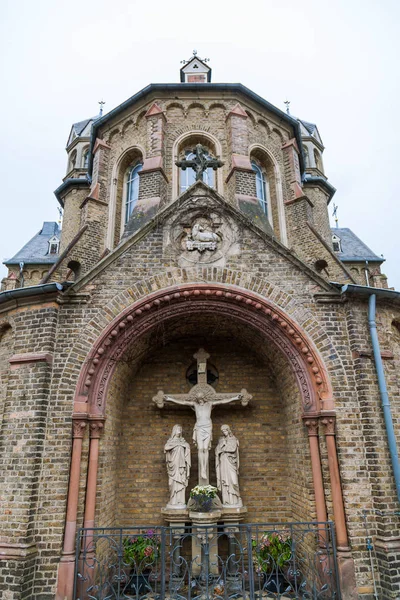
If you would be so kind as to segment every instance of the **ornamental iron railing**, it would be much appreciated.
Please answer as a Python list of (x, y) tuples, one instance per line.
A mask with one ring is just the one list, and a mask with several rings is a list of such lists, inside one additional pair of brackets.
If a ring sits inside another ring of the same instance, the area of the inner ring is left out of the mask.
[(148, 527), (80, 529), (78, 533), (74, 590), (74, 600), (109, 600), (113, 599), (156, 600), (228, 600), (232, 599), (261, 600), (272, 598), (287, 599), (340, 600), (334, 528), (332, 523), (298, 523), (230, 524), (207, 526), (193, 524), (189, 527)]

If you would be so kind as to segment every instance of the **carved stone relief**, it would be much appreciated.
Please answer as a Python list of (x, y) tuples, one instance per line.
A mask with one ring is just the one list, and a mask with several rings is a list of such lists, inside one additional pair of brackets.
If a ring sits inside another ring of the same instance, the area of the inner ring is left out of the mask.
[(196, 196), (185, 203), (184, 210), (165, 224), (164, 233), (164, 255), (166, 259), (176, 261), (178, 265), (184, 267), (190, 264), (212, 264), (216, 266), (225, 266), (228, 256), (240, 254), (239, 235), (238, 226), (232, 218), (225, 213), (221, 207), (217, 207), (211, 199), (206, 197)]

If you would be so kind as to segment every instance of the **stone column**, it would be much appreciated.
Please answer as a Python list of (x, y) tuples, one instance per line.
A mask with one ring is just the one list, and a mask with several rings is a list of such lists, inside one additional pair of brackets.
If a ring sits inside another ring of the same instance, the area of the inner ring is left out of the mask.
[(348, 542), (347, 530), (345, 520), (344, 505), (341, 486), (336, 444), (335, 433), (336, 418), (334, 414), (327, 413), (322, 416), (321, 423), (325, 426), (325, 431), (331, 487), (333, 508), (337, 541), (337, 550), (339, 579), (342, 597), (347, 600), (356, 600), (358, 596), (356, 584), (354, 562)]
[(99, 441), (104, 428), (104, 417), (100, 416), (89, 416), (90, 443), (89, 450), (89, 457), (88, 472), (86, 494), (84, 524), (84, 528), (93, 528), (95, 521), (96, 495), (97, 489), (98, 462), (99, 454)]
[[(304, 418), (304, 423), (308, 431), (312, 471), (315, 500), (317, 520), (319, 522), (327, 522), (327, 515), (324, 491), (318, 436), (319, 429), (318, 418), (315, 418)], [(321, 530), (319, 543), (322, 547), (326, 545), (326, 532), (325, 528)]]
[(340, 549), (348, 550), (348, 540), (345, 519), (344, 507), (341, 486), (335, 436), (335, 431), (336, 417), (332, 413), (331, 415), (326, 415), (320, 420), (325, 429), (325, 435), (328, 454), (328, 459), (331, 487), (333, 507), (336, 528), (337, 544)]
[(72, 600), (73, 591), (75, 560), (75, 551), (79, 486), (81, 462), (82, 448), (83, 439), (86, 427), (87, 414), (75, 414), (73, 417), (73, 440), (67, 504), (66, 519), (62, 555), (59, 567), (56, 600)]

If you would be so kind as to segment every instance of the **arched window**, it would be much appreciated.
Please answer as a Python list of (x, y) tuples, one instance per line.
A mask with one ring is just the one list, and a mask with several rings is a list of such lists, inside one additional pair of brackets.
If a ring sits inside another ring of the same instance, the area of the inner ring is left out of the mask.
[(142, 163), (138, 163), (132, 166), (128, 169), (126, 181), (125, 218), (125, 225), (128, 221), (138, 200), (139, 194), (139, 173), (142, 169)]
[[(181, 167), (180, 172), (180, 193), (182, 193), (192, 185), (195, 183), (196, 177), (195, 171), (190, 167), (189, 167), (184, 170)], [(215, 172), (210, 166), (203, 174), (203, 182), (207, 184), (210, 187), (215, 188)], [(190, 151), (185, 151), (185, 160), (191, 160), (195, 158), (195, 154)], [(210, 154), (206, 154), (206, 158), (211, 158)]]
[(252, 161), (251, 163), (252, 167), (255, 172), (256, 180), (256, 195), (259, 201), (261, 207), (263, 211), (267, 216), (268, 212), (268, 206), (267, 189), (265, 176), (263, 171), (256, 162)]
[(87, 169), (88, 168), (89, 154), (89, 149), (86, 149), (83, 154), (83, 168)]
[(69, 158), (68, 172), (74, 169), (76, 165), (76, 163), (77, 153), (75, 149), (71, 154)]
[(319, 152), (315, 149), (314, 148), (314, 153), (315, 167), (322, 172), (323, 172), (323, 169), (321, 156)]
[(310, 161), (309, 152), (307, 146), (303, 145), (303, 152), (305, 164), (306, 167), (309, 167), (310, 165)]

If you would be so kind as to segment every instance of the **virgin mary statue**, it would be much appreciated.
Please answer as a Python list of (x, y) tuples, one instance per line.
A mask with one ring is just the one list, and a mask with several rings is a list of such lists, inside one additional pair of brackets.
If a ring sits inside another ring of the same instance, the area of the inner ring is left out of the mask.
[(242, 502), (239, 490), (239, 442), (232, 432), (228, 425), (222, 425), (221, 429), (222, 433), (215, 451), (216, 457), (216, 464), (217, 486), (222, 495), (222, 502), (224, 506), (229, 506), (242, 507)]
[(182, 436), (182, 427), (179, 425), (174, 425), (171, 436), (165, 445), (164, 450), (166, 457), (167, 472), (169, 484), (170, 498), (166, 508), (182, 509), (186, 507), (185, 500), (185, 491), (188, 484), (191, 464), (190, 451), (190, 446)]

